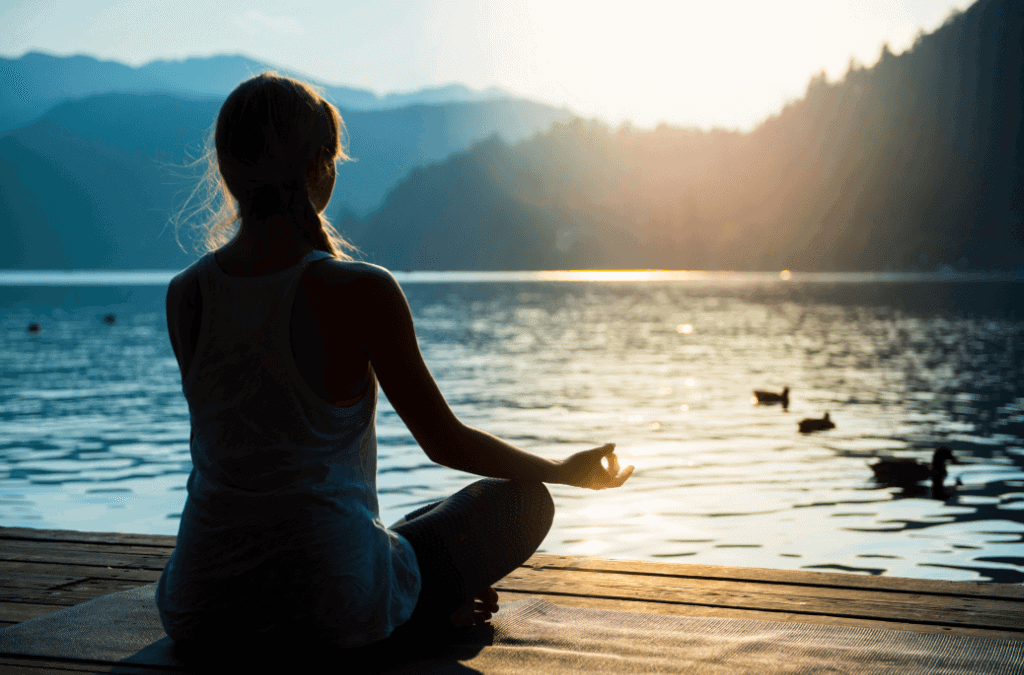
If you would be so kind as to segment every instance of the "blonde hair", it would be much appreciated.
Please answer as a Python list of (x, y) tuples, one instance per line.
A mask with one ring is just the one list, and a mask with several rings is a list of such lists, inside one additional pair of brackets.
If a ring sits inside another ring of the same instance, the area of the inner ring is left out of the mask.
[(206, 193), (191, 215), (204, 214), (201, 224), (193, 227), (200, 231), (198, 248), (207, 252), (216, 250), (231, 239), (240, 220), (261, 219), (277, 214), (292, 223), (300, 234), (316, 249), (327, 252), (342, 260), (353, 260), (346, 250), (355, 250), (316, 209), (310, 201), (306, 167), (322, 151), (323, 170), (338, 161), (349, 161), (343, 142), (346, 129), (337, 109), (305, 83), (269, 71), (243, 82), (230, 93), (222, 105), (215, 124), (207, 135), (205, 152), (198, 161), (206, 164), (202, 178), (176, 219), (176, 230), (189, 203), (197, 193)]

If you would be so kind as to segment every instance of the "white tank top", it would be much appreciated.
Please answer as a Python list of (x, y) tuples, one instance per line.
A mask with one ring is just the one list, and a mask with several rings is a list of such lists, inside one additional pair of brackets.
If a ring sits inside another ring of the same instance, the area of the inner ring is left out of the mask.
[(208, 638), (229, 629), (254, 637), (286, 627), (342, 647), (356, 646), (382, 639), (410, 617), (420, 590), (419, 570), (412, 547), (404, 537), (385, 528), (380, 519), (376, 488), (375, 375), (360, 402), (342, 408), (317, 397), (297, 370), (290, 346), (290, 320), (296, 288), (307, 265), (330, 254), (314, 250), (294, 267), (260, 277), (230, 277), (221, 270), (212, 252), (193, 264), (202, 292), (202, 321), (196, 353), (182, 386), (190, 410), (192, 469), (176, 547), (159, 580), (156, 598), (165, 629), (172, 638)]

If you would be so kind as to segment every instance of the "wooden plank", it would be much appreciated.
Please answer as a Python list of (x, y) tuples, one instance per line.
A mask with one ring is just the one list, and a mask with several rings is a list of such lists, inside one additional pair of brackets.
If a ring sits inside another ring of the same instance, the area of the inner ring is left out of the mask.
[[(572, 557), (543, 554), (534, 554), (523, 567), (619, 572), (656, 576), (665, 575), (706, 579), (734, 579), (776, 584), (820, 585), (832, 587), (899, 590), (905, 592), (1001, 598), (1014, 597), (1024, 599), (1024, 585), (996, 584), (988, 582), (957, 582), (876, 576), (868, 577), (858, 575), (821, 572), (693, 565), (689, 564)], [(119, 555), (154, 553), (153, 549), (173, 549), (177, 537), (166, 535), (149, 535), (42, 530), (27, 528), (0, 528), (0, 559), (11, 559), (2, 552), (16, 541), (50, 544), (44, 550), (57, 543), (71, 543), (76, 551), (99, 553), (107, 552)], [(153, 559), (147, 557), (145, 567), (152, 569)], [(67, 564), (80, 564), (79, 560)], [(55, 558), (52, 562), (64, 562)]]
[(0, 560), (16, 562), (49, 562), (67, 565), (95, 566), (162, 571), (171, 551), (162, 552), (157, 549), (149, 549), (145, 551), (127, 550), (119, 546), (111, 546), (109, 550), (91, 550), (87, 548), (79, 548), (72, 545), (52, 542), (17, 542), (5, 541), (0, 548)]
[(622, 573), (652, 576), (670, 576), (683, 578), (751, 581), (772, 584), (818, 585), (828, 587), (875, 590), (885, 590), (956, 596), (965, 595), (1003, 599), (1016, 598), (1024, 600), (1024, 586), (1013, 584), (999, 584), (988, 582), (957, 582), (941, 580), (927, 580), (880, 576), (868, 576), (800, 570), (782, 570), (755, 568), (732, 567), (575, 557), (535, 553), (522, 567)]
[(21, 574), (30, 575), (39, 574), (65, 575), (70, 577), (81, 578), (125, 580), (137, 581), (139, 585), (156, 582), (162, 574), (160, 570), (126, 568), (116, 567), (80, 565), (71, 565), (48, 562), (29, 562), (0, 560), (0, 574), (8, 574), (16, 577)]
[(494, 586), (496, 590), (571, 596), (590, 596), (616, 600), (636, 600), (762, 610), (929, 624), (953, 625), (1024, 631), (1024, 605), (1014, 600), (994, 600), (972, 597), (934, 597), (918, 594), (811, 586), (783, 585), (776, 586), (755, 582), (666, 576), (656, 576), (575, 570), (518, 568)]
[(55, 574), (15, 572), (0, 567), (0, 588), (50, 589), (85, 580), (86, 576), (72, 576), (61, 574)]
[[(628, 611), (764, 618), (810, 622), (838, 622), (842, 625), (910, 626), (925, 632), (954, 630), (960, 634), (1013, 635), (1019, 638), (1024, 629), (1024, 586), (978, 582), (955, 582), (863, 576), (823, 572), (742, 568), (589, 558), (537, 554), (495, 586), (504, 597), (542, 597), (558, 604), (600, 607), (644, 607)], [(171, 536), (0, 528), (0, 622), (7, 626), (110, 593), (157, 581), (177, 538)]]
[(78, 675), (84, 672), (104, 672), (100, 670), (87, 671), (83, 670), (70, 670), (61, 666), (53, 667), (53, 663), (28, 662), (0, 657), (0, 671), (6, 675)]
[(131, 589), (139, 585), (138, 583), (109, 580), (89, 580), (90, 583), (68, 586), (52, 589), (0, 588), (0, 602), (13, 603), (27, 603), (37, 605), (44, 605), (73, 606), (107, 594)]
[(114, 673), (126, 675), (158, 675), (162, 673), (174, 673), (178, 675), (186, 675), (192, 671), (174, 667), (144, 666), (93, 661), (59, 660), (41, 658), (37, 659), (11, 656), (0, 656), (0, 673), (26, 675), (81, 675), (85, 673)]
[(0, 540), (11, 539), (89, 543), (132, 544), (136, 545), (166, 547), (173, 548), (176, 544), (176, 536), (170, 535), (154, 535), (111, 532), (107, 533), (87, 532), (67, 530), (45, 530), (30, 528), (18, 528), (0, 527)]
[(798, 614), (734, 608), (627, 600), (615, 600), (583, 596), (570, 596), (521, 593), (499, 590), (499, 607), (526, 598), (536, 598), (561, 606), (683, 616), (738, 619), (756, 621), (773, 621), (895, 630), (933, 634), (951, 634), (977, 637), (1021, 640), (1021, 632), (950, 626), (942, 626), (818, 615)]
[(42, 540), (2, 540), (0, 544), (0, 557), (7, 551), (29, 550), (83, 553), (105, 553), (120, 555), (134, 555), (167, 559), (173, 552), (173, 548), (158, 546), (145, 546), (122, 544), (83, 542), (65, 542)]

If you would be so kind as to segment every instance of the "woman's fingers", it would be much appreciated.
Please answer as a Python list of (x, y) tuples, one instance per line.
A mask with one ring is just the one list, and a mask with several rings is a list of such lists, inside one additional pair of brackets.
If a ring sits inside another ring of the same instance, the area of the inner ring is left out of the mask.
[(584, 452), (589, 458), (599, 459), (602, 457), (608, 456), (614, 452), (615, 444), (613, 443), (607, 443), (603, 445)]
[[(632, 466), (627, 468), (626, 473), (622, 473), (617, 456), (614, 453), (615, 443), (607, 443), (601, 446), (580, 452), (563, 461), (568, 478), (568, 484), (595, 489), (604, 489), (610, 487), (618, 487), (627, 479), (633, 470)], [(607, 468), (603, 460), (607, 456)]]
[(631, 475), (634, 469), (634, 465), (628, 465), (617, 478), (614, 479), (615, 487), (621, 486)]
[(608, 473), (608, 482), (604, 487), (619, 487), (630, 477), (634, 469), (634, 465), (628, 465), (625, 469), (620, 471), (617, 460), (616, 460)]
[(609, 468), (600, 463), (591, 470), (591, 483), (587, 487), (598, 490), (621, 486), (631, 475), (634, 469), (634, 465), (629, 465), (624, 469), (620, 469), (617, 458), (613, 455), (609, 457)]

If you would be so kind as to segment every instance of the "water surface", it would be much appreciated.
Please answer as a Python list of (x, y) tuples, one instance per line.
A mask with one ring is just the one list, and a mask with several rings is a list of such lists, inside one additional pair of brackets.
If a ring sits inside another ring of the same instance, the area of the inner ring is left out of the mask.
[[(553, 484), (557, 518), (540, 552), (562, 554), (947, 579), (1024, 582), (1024, 283), (986, 276), (812, 275), (693, 273), (611, 273), (583, 278), (577, 273), (398, 273), (414, 313), (421, 351), (459, 418), (540, 455), (557, 458), (610, 440), (636, 472), (622, 489), (596, 492)], [(0, 526), (175, 534), (189, 470), (188, 416), (166, 330), (162, 293), (170, 272), (36, 273), (0, 273)], [(429, 462), (382, 394), (378, 415), (380, 503), (385, 523), (476, 479)], [(949, 445), (965, 463), (950, 467), (945, 498), (875, 484), (867, 462), (883, 454), (928, 459), (937, 445)], [(791, 409), (752, 405), (752, 388), (791, 389)], [(837, 428), (802, 436), (796, 422), (829, 411)], [(101, 321), (111, 311), (118, 317), (114, 326)]]

